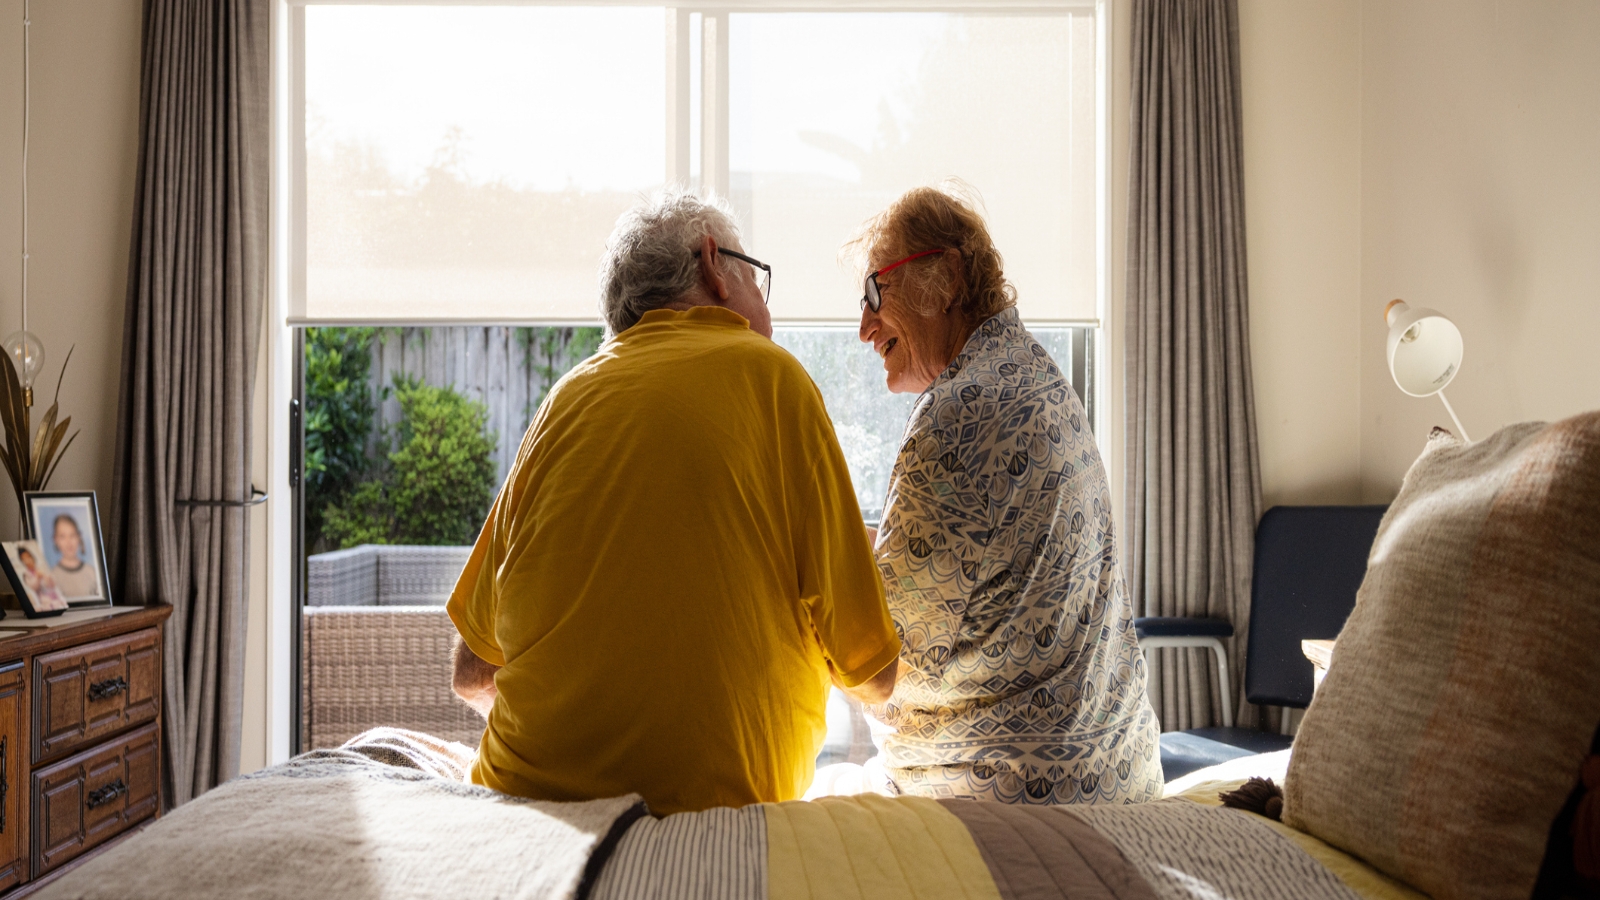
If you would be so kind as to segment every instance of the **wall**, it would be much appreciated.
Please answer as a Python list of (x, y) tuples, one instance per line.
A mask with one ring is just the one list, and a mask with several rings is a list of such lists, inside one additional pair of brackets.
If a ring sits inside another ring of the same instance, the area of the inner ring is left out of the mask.
[(1240, 0), (1252, 345), (1265, 503), (1387, 502), (1434, 425), (1453, 428), (1441, 403), (1399, 393), (1386, 369), (1383, 307), (1395, 297), (1442, 310), (1460, 325), (1468, 348), (1461, 372), (1448, 392), (1470, 435), (1479, 439), (1510, 422), (1558, 418), (1600, 407), (1600, 367), (1590, 349), (1600, 331), (1600, 64), (1600, 5), (1580, 0), (1511, 3), (1492, 0), (1320, 0), (1314, 3)]
[[(36, 394), (36, 411), (47, 409), (66, 350), (75, 348), (60, 396), (61, 407), (81, 432), (63, 457), (50, 488), (96, 490), (104, 514), (110, 511), (124, 310), (137, 158), (142, 0), (36, 0), (31, 5), (31, 70), (29, 327), (47, 347), (47, 368)], [(0, 337), (20, 328), (20, 185), (22, 137), (22, 0), (0, 0)], [(252, 519), (252, 563), (242, 766), (247, 772), (265, 763), (265, 513), (255, 512)], [(16, 534), (18, 517), (8, 482), (0, 483), (0, 534)]]
[(1361, 266), (1361, 89), (1361, 7), (1358, 0), (1285, 3), (1281, 0), (1239, 0), (1248, 268), (1252, 357), (1265, 508), (1280, 504), (1354, 503), (1360, 500), (1360, 354), (1357, 312)]
[[(102, 510), (108, 512), (112, 477), (124, 301), (137, 150), (141, 5), (137, 0), (56, 0), (32, 3), (32, 118), (29, 184), (30, 214), (29, 327), (46, 345), (46, 368), (36, 388), (36, 413), (49, 407), (63, 360), (73, 347), (71, 364), (61, 388), (60, 405), (81, 432), (63, 457), (50, 488), (97, 490)], [(0, 337), (21, 328), (20, 187), (22, 136), (22, 1), (0, 1)], [(16, 505), (7, 480), (0, 484), (0, 534), (16, 533)]]
[(1460, 373), (1447, 392), (1471, 437), (1481, 439), (1506, 423), (1563, 417), (1600, 407), (1600, 363), (1594, 350), (1600, 327), (1600, 5), (1589, 0), (1496, 2), (1492, 0), (1387, 0), (1364, 3), (1362, 76), (1361, 463), (1364, 496), (1374, 501), (1391, 498), (1433, 424), (1453, 428), (1439, 400), (1407, 398), (1394, 386), (1386, 367), (1382, 308), (1391, 297), (1440, 309), (1463, 331), (1466, 351)]

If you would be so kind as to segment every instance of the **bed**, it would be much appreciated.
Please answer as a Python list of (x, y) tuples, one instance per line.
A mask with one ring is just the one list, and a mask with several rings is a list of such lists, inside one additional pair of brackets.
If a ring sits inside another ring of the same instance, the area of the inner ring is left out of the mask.
[(1078, 809), (1014, 807), (972, 801), (868, 796), (758, 805), (654, 818), (636, 796), (567, 804), (520, 800), (462, 783), (470, 749), (415, 733), (380, 728), (336, 750), (315, 751), (216, 789), (43, 889), (42, 898), (301, 898), (625, 898), (895, 898), (985, 900), (1079, 897), (1112, 900), (1200, 900), (1207, 897), (1385, 899), (1421, 896), (1345, 854), (1262, 816), (1222, 807), (1216, 796), (1254, 774), (1283, 779), (1288, 752), (1238, 760), (1176, 781), (1167, 799), (1137, 806)]

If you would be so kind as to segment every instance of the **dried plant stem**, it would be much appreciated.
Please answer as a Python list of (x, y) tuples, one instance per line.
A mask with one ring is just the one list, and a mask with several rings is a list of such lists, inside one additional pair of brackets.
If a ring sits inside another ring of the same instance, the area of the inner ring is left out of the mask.
[(14, 363), (9, 353), (0, 354), (3, 359), (3, 382), (0, 386), (0, 423), (5, 433), (5, 445), (0, 450), (0, 458), (12, 483), (25, 531), (27, 526), (24, 502), (25, 492), (44, 490), (66, 450), (79, 433), (67, 434), (72, 418), (67, 417), (57, 422), (59, 411), (59, 390), (72, 354), (70, 348), (60, 373), (53, 402), (43, 416), (36, 433), (32, 428), (31, 411), (27, 405), (23, 388)]

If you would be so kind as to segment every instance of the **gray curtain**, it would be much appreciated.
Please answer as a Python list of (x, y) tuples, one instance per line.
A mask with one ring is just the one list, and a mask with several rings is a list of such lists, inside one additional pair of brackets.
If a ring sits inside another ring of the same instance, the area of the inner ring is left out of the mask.
[(1235, 697), (1218, 698), (1213, 661), (1200, 651), (1168, 650), (1154, 654), (1150, 685), (1152, 703), (1166, 731), (1220, 724), (1220, 703), (1234, 703), (1242, 725), (1257, 719), (1242, 703), (1243, 655), (1247, 636), (1254, 532), (1260, 508), (1260, 483), (1248, 332), (1237, 10), (1235, 0), (1135, 0), (1132, 32), (1130, 187), (1126, 296), (1127, 508), (1129, 541), (1125, 562), (1136, 609), (1143, 615), (1223, 617), (1236, 628), (1230, 651)]
[[(237, 773), (239, 761), (247, 573), (250, 484), (251, 399), (267, 274), (269, 155), (269, 8), (266, 0), (147, 0), (144, 13), (141, 121), (109, 544), (115, 596), (123, 603), (171, 604), (164, 645), (164, 781), (168, 805), (182, 803)], [(178, 500), (225, 501), (236, 505), (179, 505)]]

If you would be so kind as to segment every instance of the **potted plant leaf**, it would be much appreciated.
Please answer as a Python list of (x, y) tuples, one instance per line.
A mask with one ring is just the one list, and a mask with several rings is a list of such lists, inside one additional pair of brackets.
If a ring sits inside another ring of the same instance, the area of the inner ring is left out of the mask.
[[(31, 413), (26, 393), (10, 354), (0, 353), (3, 364), (3, 381), (0, 385), (0, 421), (5, 433), (5, 445), (0, 450), (0, 456), (15, 491), (19, 511), (25, 510), (23, 493), (45, 489), (66, 449), (76, 437), (78, 432), (67, 435), (71, 420), (70, 416), (56, 422), (59, 411), (59, 390), (72, 354), (70, 348), (61, 370), (52, 404), (45, 413), (36, 432), (32, 430)], [(25, 538), (33, 538), (26, 513), (21, 516)]]

